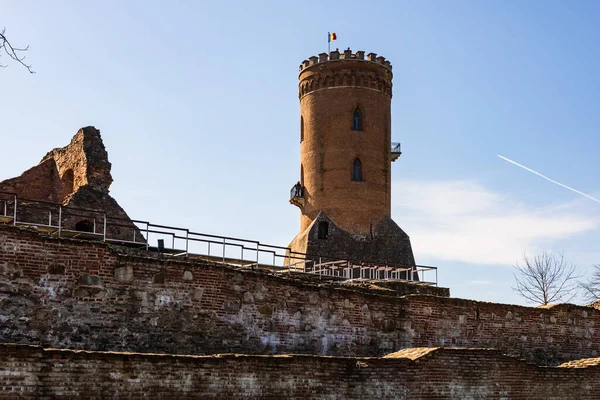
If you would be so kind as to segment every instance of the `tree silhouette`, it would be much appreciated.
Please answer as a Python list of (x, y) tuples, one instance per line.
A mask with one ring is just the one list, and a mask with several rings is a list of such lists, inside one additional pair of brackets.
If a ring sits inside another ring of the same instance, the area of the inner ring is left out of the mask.
[(594, 267), (594, 271), (591, 277), (585, 282), (581, 282), (580, 286), (584, 291), (586, 299), (593, 302), (599, 300), (600, 300), (600, 264), (596, 264)]
[[(31, 65), (24, 63), (26, 56), (21, 54), (28, 51), (29, 46), (24, 48), (14, 47), (5, 36), (6, 29), (4, 27), (0, 33), (0, 58), (7, 56), (18, 63), (25, 67), (31, 74), (36, 73), (32, 70)], [(7, 67), (7, 64), (0, 63), (0, 67)]]
[(521, 265), (518, 263), (513, 267), (518, 271), (514, 274), (516, 285), (513, 289), (514, 291), (529, 302), (545, 305), (562, 301), (567, 302), (573, 299), (577, 294), (579, 287), (576, 280), (580, 277), (576, 274), (576, 269), (574, 265), (568, 265), (565, 261), (562, 253), (555, 254), (544, 251), (543, 253), (530, 257), (524, 252)]

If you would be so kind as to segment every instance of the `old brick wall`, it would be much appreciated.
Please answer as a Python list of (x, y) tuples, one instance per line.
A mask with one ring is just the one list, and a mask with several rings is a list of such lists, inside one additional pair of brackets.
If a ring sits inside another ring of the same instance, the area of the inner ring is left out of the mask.
[[(0, 214), (14, 215), (15, 194), (18, 198), (17, 220), (22, 222), (49, 225), (69, 230), (76, 230), (76, 224), (85, 220), (96, 227), (95, 233), (106, 233), (109, 239), (132, 241), (134, 237), (141, 238), (139, 230), (132, 222), (124, 210), (108, 192), (113, 179), (110, 172), (111, 166), (99, 130), (91, 126), (79, 129), (68, 146), (54, 149), (47, 153), (39, 164), (24, 172), (21, 176), (0, 181)], [(59, 204), (63, 205), (61, 212), (61, 221), (59, 221)], [(40, 201), (55, 203), (41, 205)], [(105, 227), (105, 213), (108, 220)], [(89, 211), (76, 210), (84, 209)]]
[(33, 346), (0, 344), (0, 386), (0, 397), (5, 398), (179, 398), (219, 398), (360, 399), (486, 399), (515, 398), (527, 400), (540, 399), (598, 399), (600, 395), (598, 359), (588, 360), (587, 366), (576, 368), (564, 367), (542, 368), (486, 350), (468, 350), (423, 349), (419, 354), (395, 354), (388, 358), (347, 358), (293, 355), (281, 356), (250, 356), (246, 355), (184, 356), (90, 352), (46, 349)]
[(7, 226), (0, 226), (0, 342), (14, 342), (77, 349), (197, 354), (228, 352), (271, 354), (291, 353), (378, 356), (409, 347), (493, 347), (512, 355), (540, 363), (555, 364), (569, 360), (597, 356), (600, 344), (597, 328), (600, 318), (600, 311), (590, 307), (560, 305), (544, 309), (440, 297), (422, 294), (402, 296), (391, 290), (317, 282), (307, 279), (278, 277), (266, 272), (243, 270), (201, 262), (190, 262), (150, 258), (146, 252), (122, 254), (102, 243), (53, 238)]

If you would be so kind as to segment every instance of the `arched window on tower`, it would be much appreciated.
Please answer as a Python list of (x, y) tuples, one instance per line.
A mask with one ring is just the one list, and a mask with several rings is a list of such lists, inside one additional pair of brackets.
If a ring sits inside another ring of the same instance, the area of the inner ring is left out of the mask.
[(355, 108), (353, 112), (352, 126), (352, 130), (357, 131), (362, 131), (362, 115), (361, 111), (357, 108)]
[(300, 141), (301, 143), (304, 139), (304, 123), (303, 116), (301, 116), (301, 133), (300, 137), (301, 135)]
[(352, 181), (363, 181), (362, 170), (362, 164), (358, 157), (354, 161), (352, 171)]

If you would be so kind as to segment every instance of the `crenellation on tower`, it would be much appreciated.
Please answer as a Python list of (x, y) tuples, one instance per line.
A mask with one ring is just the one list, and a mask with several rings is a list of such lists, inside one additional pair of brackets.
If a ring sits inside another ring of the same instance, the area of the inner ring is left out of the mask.
[(341, 52), (337, 49), (328, 53), (321, 53), (317, 56), (313, 56), (308, 59), (303, 61), (299, 68), (301, 73), (305, 69), (315, 65), (332, 61), (353, 61), (379, 64), (390, 70), (393, 68), (389, 61), (386, 61), (384, 57), (378, 57), (376, 53), (369, 53), (365, 60), (365, 51), (356, 51), (354, 54), (350, 48)]

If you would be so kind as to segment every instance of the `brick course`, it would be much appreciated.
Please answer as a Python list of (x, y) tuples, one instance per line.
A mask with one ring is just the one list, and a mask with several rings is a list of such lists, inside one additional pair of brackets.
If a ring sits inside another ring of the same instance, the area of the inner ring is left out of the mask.
[(181, 356), (150, 354), (91, 352), (49, 349), (32, 346), (2, 344), (0, 349), (0, 394), (2, 398), (33, 398), (40, 399), (73, 398), (88, 399), (111, 398), (218, 398), (359, 399), (510, 399), (598, 399), (600, 395), (598, 359), (589, 360), (585, 367), (539, 367), (500, 354), (496, 351), (476, 349), (422, 349), (418, 352), (401, 352), (385, 358), (349, 358), (295, 355), (273, 356), (259, 356), (230, 354), (206, 356)]

